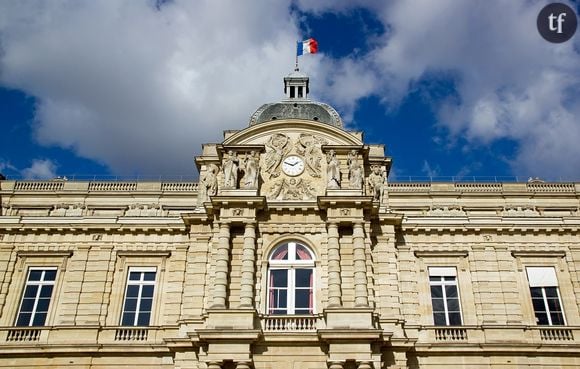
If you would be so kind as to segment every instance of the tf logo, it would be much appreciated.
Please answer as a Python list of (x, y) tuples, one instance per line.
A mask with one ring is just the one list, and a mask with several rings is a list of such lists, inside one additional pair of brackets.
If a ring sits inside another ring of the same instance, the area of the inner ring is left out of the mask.
[(561, 43), (570, 39), (574, 34), (577, 28), (577, 17), (575, 12), (567, 5), (560, 3), (553, 3), (545, 6), (540, 12), (537, 19), (537, 27), (540, 34), (547, 41), (554, 43)]

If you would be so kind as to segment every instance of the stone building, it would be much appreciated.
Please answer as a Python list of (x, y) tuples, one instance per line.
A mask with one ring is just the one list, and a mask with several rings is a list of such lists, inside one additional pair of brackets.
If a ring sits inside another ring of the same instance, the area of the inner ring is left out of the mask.
[(225, 132), (223, 143), (205, 145), (196, 163), (200, 173), (200, 182), (12, 181), (0, 180), (0, 368), (181, 368), (238, 369), (545, 368), (580, 368), (580, 183), (398, 183), (387, 180), (392, 163), (382, 145), (365, 145), (361, 132), (347, 131), (334, 108), (308, 99), (308, 77), (296, 71), (284, 78), (286, 97), (277, 103), (263, 105), (252, 116), (246, 129)]

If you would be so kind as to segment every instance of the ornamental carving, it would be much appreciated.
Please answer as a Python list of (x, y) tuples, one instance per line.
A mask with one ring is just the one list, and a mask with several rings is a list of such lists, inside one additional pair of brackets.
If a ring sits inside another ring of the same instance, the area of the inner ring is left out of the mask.
[(283, 178), (275, 182), (271, 190), (267, 196), (269, 200), (313, 200), (316, 196), (316, 191), (309, 180), (292, 178), (289, 179)]
[(202, 206), (204, 202), (210, 201), (210, 197), (217, 194), (218, 187), (218, 183), (217, 176), (220, 169), (214, 164), (210, 164), (207, 169), (202, 175), (198, 187), (198, 192), (197, 205)]
[(284, 134), (280, 133), (276, 133), (270, 137), (266, 144), (266, 146), (268, 149), (265, 155), (264, 160), (264, 171), (270, 176), (267, 178), (278, 177), (280, 174), (280, 164), (285, 155), (291, 150), (290, 140), (288, 136)]
[(320, 146), (328, 143), (326, 140), (314, 135), (302, 133), (298, 139), (296, 151), (305, 158), (306, 168), (307, 172), (313, 177), (321, 177), (323, 155)]

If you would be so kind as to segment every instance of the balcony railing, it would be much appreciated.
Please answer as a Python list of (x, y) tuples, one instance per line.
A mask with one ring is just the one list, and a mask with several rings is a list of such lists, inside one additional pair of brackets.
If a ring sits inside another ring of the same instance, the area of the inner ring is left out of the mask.
[(546, 328), (539, 328), (540, 337), (542, 341), (573, 341), (574, 339), (573, 330), (568, 328), (562, 328), (548, 327)]
[(310, 316), (263, 316), (261, 321), (263, 332), (314, 332), (320, 327), (321, 321), (321, 317), (317, 315)]
[(25, 327), (27, 328), (19, 328), (9, 329), (6, 334), (6, 342), (30, 342), (39, 341), (41, 334), (42, 330), (39, 328), (31, 328)]
[(467, 341), (468, 338), (467, 333), (467, 329), (463, 328), (453, 327), (446, 327), (442, 328), (435, 328), (435, 341), (451, 341), (455, 342), (460, 341)]
[(148, 337), (148, 328), (118, 328), (115, 332), (115, 336), (114, 341), (147, 341)]

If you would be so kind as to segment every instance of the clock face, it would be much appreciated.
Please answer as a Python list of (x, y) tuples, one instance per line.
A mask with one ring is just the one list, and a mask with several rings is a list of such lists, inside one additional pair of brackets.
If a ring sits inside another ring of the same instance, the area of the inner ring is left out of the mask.
[(294, 155), (290, 155), (283, 160), (282, 165), (282, 169), (284, 173), (290, 176), (296, 176), (301, 174), (304, 170), (304, 162), (302, 158), (298, 156)]

